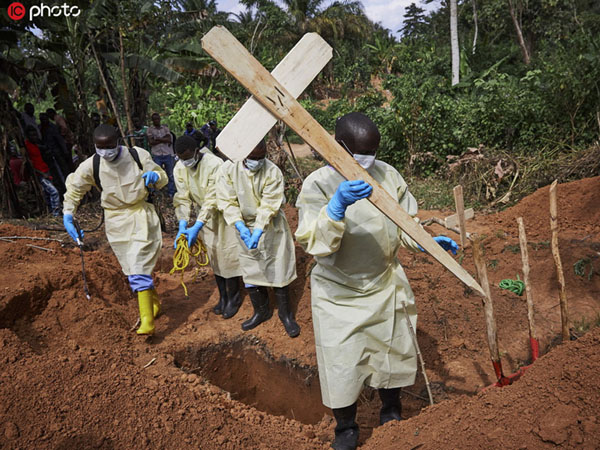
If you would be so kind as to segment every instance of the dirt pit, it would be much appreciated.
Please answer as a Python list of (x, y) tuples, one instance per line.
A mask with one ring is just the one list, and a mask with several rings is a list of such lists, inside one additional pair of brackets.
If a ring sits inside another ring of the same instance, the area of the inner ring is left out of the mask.
[[(329, 410), (321, 405), (310, 306), (309, 274), (313, 259), (296, 246), (298, 279), (291, 285), (291, 298), (302, 332), (298, 338), (289, 339), (275, 312), (270, 320), (246, 334), (240, 326), (253, 312), (246, 293), (239, 313), (228, 321), (210, 312), (219, 297), (212, 274), (207, 270), (185, 274), (190, 297), (186, 299), (177, 277), (169, 276), (173, 234), (164, 234), (163, 252), (155, 276), (164, 314), (156, 320), (157, 334), (149, 340), (130, 331), (138, 316), (137, 303), (101, 233), (92, 233), (85, 239), (93, 244), (84, 251), (91, 301), (83, 293), (79, 251), (65, 234), (31, 230), (30, 223), (0, 225), (0, 236), (29, 236), (38, 240), (0, 240), (0, 449), (8, 448), (226, 448), (271, 448), (326, 449), (331, 445), (334, 423)], [(559, 185), (559, 243), (565, 272), (573, 341), (560, 344), (560, 319), (556, 273), (549, 244), (548, 187), (542, 189), (504, 212), (478, 216), (467, 223), (470, 231), (483, 235), (504, 370), (510, 374), (529, 361), (526, 299), (497, 287), (500, 280), (521, 274), (516, 217), (523, 216), (527, 228), (537, 330), (543, 354), (516, 384), (502, 389), (481, 390), (495, 381), (485, 336), (485, 322), (479, 297), (465, 291), (458, 281), (425, 254), (400, 251), (400, 257), (416, 296), (419, 315), (417, 334), (437, 404), (429, 408), (423, 378), (419, 372), (416, 385), (402, 390), (403, 422), (378, 427), (379, 400), (375, 390), (365, 388), (359, 400), (360, 444), (365, 448), (507, 448), (600, 448), (600, 328), (594, 328), (600, 321), (600, 177)], [(474, 274), (470, 246), (459, 261)], [(292, 230), (297, 226), (297, 213), (293, 207), (285, 208)], [(422, 211), (420, 217), (444, 217), (452, 212)], [(426, 229), (434, 235), (445, 231), (435, 224)]]

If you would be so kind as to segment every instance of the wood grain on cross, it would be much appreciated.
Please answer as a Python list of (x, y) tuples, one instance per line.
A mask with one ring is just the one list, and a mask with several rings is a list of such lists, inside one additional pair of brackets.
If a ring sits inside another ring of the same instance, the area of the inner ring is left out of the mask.
[(208, 53), (226, 70), (233, 76), (274, 116), (282, 120), (299, 135), (302, 139), (323, 156), (326, 161), (348, 180), (364, 180), (374, 188), (368, 200), (460, 280), (471, 289), (485, 297), (485, 292), (470, 274), (464, 269), (445, 251), (433, 239), (418, 223), (399, 206), (397, 199), (393, 197), (337, 143), (333, 137), (299, 104), (292, 94), (263, 67), (225, 27), (215, 26), (202, 39), (202, 47)]

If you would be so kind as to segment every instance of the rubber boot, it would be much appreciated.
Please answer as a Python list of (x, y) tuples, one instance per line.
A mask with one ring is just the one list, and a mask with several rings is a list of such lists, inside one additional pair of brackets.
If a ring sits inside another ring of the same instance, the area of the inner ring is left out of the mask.
[(215, 278), (216, 282), (219, 292), (219, 300), (217, 304), (213, 308), (213, 312), (217, 315), (222, 315), (225, 308), (227, 299), (226, 284), (226, 279), (222, 277), (215, 274)]
[(401, 415), (401, 410), (400, 394), (401, 388), (395, 388), (391, 389), (377, 389), (382, 403), (382, 407), (380, 413), (380, 426), (390, 421), (395, 420), (399, 421), (402, 420)]
[(357, 409), (357, 402), (347, 407), (338, 409), (336, 408), (332, 409), (336, 422), (335, 433), (335, 437), (331, 447), (336, 450), (352, 450), (356, 449), (358, 444), (359, 428), (355, 420)]
[(158, 294), (155, 288), (150, 289), (150, 290), (152, 294), (153, 317), (156, 318), (161, 314), (161, 305)]
[(155, 328), (154, 324), (153, 305), (153, 298), (152, 289), (141, 291), (138, 292), (138, 299), (140, 315), (141, 324), (137, 331), (137, 334), (142, 335), (150, 335), (154, 334)]
[(241, 306), (242, 302), (242, 298), (240, 295), (240, 278), (238, 277), (231, 278), (225, 279), (226, 293), (227, 298), (223, 312), (223, 316), (225, 319), (229, 319), (235, 316), (239, 310)]
[(288, 335), (293, 338), (298, 336), (300, 333), (300, 327), (295, 320), (293, 312), (291, 310), (289, 303), (289, 291), (287, 285), (286, 287), (274, 289), (278, 305), (278, 315)]
[(268, 293), (266, 287), (253, 287), (247, 289), (254, 309), (254, 315), (249, 319), (242, 323), (242, 330), (247, 331), (253, 329), (270, 318), (272, 314), (269, 307), (269, 302)]

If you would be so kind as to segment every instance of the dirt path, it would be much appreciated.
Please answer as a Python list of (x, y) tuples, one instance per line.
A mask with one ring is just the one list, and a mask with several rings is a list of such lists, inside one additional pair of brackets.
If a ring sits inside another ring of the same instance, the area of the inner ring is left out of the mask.
[[(226, 321), (210, 312), (218, 297), (212, 274), (207, 270), (185, 274), (191, 299), (185, 299), (177, 277), (170, 276), (173, 237), (166, 235), (156, 277), (164, 308), (154, 337), (146, 340), (129, 331), (137, 318), (137, 307), (119, 267), (100, 232), (85, 239), (91, 247), (85, 253), (92, 300), (84, 299), (78, 249), (52, 241), (27, 242), (52, 250), (46, 251), (0, 240), (0, 422), (0, 448), (232, 448), (328, 448), (333, 434), (333, 419), (320, 402), (310, 307), (309, 271), (313, 260), (297, 246), (298, 276), (291, 289), (302, 333), (296, 340), (287, 337), (275, 311), (273, 318), (248, 334), (241, 331), (240, 323), (252, 314), (247, 295), (238, 316)], [(402, 251), (400, 256), (419, 303), (418, 337), (439, 406), (427, 407), (422, 376), (403, 396), (403, 415), (410, 420), (376, 429), (379, 403), (374, 391), (366, 389), (358, 404), (363, 448), (541, 448), (558, 445), (587, 448), (600, 447), (599, 330), (553, 349), (560, 331), (557, 285), (549, 244), (548, 189), (544, 187), (512, 208), (496, 214), (476, 217), (469, 225), (470, 230), (487, 235), (484, 241), (505, 371), (510, 373), (529, 360), (525, 299), (496, 287), (502, 278), (515, 278), (521, 266), (515, 217), (522, 215), (527, 225), (538, 326), (544, 355), (515, 386), (479, 392), (495, 380), (487, 349), (481, 303), (427, 255)], [(574, 331), (589, 328), (600, 314), (600, 177), (559, 186), (560, 242)], [(0, 235), (45, 236), (49, 234), (2, 223)], [(285, 209), (293, 230), (297, 223), (296, 211), (290, 207)], [(473, 273), (471, 253), (468, 247), (462, 264)], [(574, 274), (573, 264), (585, 260), (583, 277)], [(442, 216), (450, 212), (423, 211), (421, 217)], [(436, 234), (443, 230), (435, 225), (427, 230)]]

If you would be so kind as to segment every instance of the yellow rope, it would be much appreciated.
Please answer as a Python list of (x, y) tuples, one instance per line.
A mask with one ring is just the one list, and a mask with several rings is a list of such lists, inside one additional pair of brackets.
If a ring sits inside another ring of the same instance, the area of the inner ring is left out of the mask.
[(205, 266), (209, 264), (209, 259), (207, 250), (200, 238), (197, 238), (196, 242), (190, 250), (187, 239), (184, 235), (180, 235), (177, 241), (177, 246), (173, 256), (173, 267), (169, 273), (172, 274), (177, 271), (180, 271), (181, 277), (181, 284), (184, 290), (185, 296), (188, 297), (188, 291), (184, 281), (184, 272), (190, 262), (190, 258), (195, 258), (196, 264), (196, 277), (199, 271), (199, 267)]

